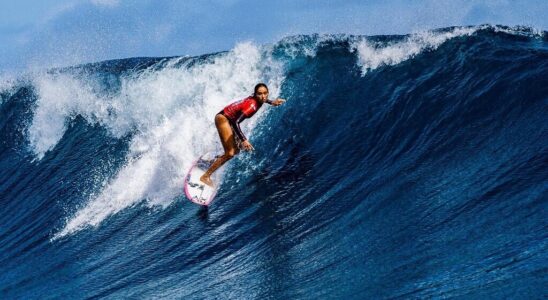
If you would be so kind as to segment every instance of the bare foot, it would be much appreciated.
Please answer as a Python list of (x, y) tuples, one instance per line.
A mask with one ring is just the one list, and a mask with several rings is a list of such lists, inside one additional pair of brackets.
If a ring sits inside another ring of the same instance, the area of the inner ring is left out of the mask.
[(201, 181), (207, 185), (211, 187), (213, 187), (214, 186), (212, 181), (211, 181), (210, 177), (209, 177), (204, 174), (200, 177), (200, 181)]

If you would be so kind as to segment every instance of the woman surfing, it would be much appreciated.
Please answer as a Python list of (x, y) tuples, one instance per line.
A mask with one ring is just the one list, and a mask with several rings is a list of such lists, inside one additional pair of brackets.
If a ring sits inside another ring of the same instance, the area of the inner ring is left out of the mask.
[(212, 174), (225, 163), (239, 153), (240, 147), (244, 150), (249, 151), (255, 150), (241, 130), (239, 124), (244, 120), (253, 116), (261, 107), (265, 102), (273, 106), (278, 106), (284, 103), (285, 99), (268, 100), (269, 89), (265, 83), (260, 83), (255, 86), (253, 95), (239, 101), (232, 103), (227, 106), (215, 116), (215, 124), (219, 134), (220, 139), (224, 149), (224, 154), (218, 157), (204, 174), (199, 178), (203, 183), (213, 187), (213, 183), (211, 179)]

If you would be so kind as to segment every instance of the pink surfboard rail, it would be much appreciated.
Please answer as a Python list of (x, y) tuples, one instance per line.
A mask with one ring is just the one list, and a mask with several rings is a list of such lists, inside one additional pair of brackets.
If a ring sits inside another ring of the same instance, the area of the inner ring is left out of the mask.
[(194, 169), (197, 168), (197, 165), (200, 160), (204, 155), (202, 155), (202, 156), (195, 161), (194, 161), (192, 165), (185, 176), (184, 181), (184, 191), (186, 196), (190, 201), (199, 205), (206, 206), (207, 206), (212, 202), (215, 197), (217, 193), (217, 190), (215, 186), (214, 190), (208, 198), (204, 201), (200, 201), (197, 197), (193, 196), (190, 190), (189, 180), (191, 179), (191, 176)]

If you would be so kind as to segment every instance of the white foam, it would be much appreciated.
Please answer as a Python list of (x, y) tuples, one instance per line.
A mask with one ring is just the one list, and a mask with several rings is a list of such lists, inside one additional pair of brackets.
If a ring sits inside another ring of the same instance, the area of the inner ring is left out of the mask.
[(323, 36), (318, 37), (318, 36), (292, 36), (283, 39), (275, 45), (283, 48), (284, 54), (293, 59), (294, 59), (300, 56), (309, 57), (316, 57), (318, 45), (327, 37)]
[[(126, 165), (105, 186), (103, 190), (78, 211), (53, 238), (58, 238), (90, 226), (96, 226), (109, 216), (145, 200), (148, 205), (167, 207), (175, 197), (182, 194), (184, 174), (197, 156), (220, 146), (213, 121), (214, 115), (230, 101), (248, 96), (257, 82), (263, 81), (268, 84), (272, 96), (276, 96), (283, 76), (281, 66), (260, 48), (251, 43), (241, 43), (228, 53), (220, 55), (211, 62), (188, 67), (175, 67), (181, 59), (173, 59), (168, 66), (157, 71), (153, 68), (123, 80), (120, 93), (103, 99), (95, 94), (83, 78), (77, 79), (58, 76), (54, 79), (48, 77), (39, 90), (39, 104), (31, 132), (33, 138), (31, 142), (38, 155), (44, 155), (45, 151), (55, 145), (64, 132), (64, 121), (72, 114), (82, 114), (86, 119), (104, 124), (112, 134), (119, 136), (136, 129), (138, 133), (132, 140)], [(245, 129), (248, 133), (257, 121), (255, 117), (252, 122), (245, 122)], [(64, 87), (60, 87), (57, 81), (62, 81)]]
[(41, 159), (45, 153), (56, 145), (64, 133), (66, 129), (67, 118), (73, 117), (77, 114), (82, 115), (88, 119), (93, 119), (94, 115), (100, 118), (106, 113), (107, 106), (100, 96), (94, 94), (93, 89), (90, 85), (68, 75), (56, 74), (46, 75), (42, 74), (35, 77), (33, 81), (39, 98), (36, 104), (36, 108), (34, 112), (33, 121), (28, 131), (28, 138), (30, 143), (38, 158)]
[[(0, 93), (5, 93), (12, 94), (14, 91), (16, 87), (16, 81), (15, 77), (9, 76), (10, 75), (0, 73)], [(0, 97), (0, 105), (3, 103), (4, 99)]]
[(536, 38), (543, 38), (545, 34), (545, 31), (541, 29), (533, 27), (517, 26), (509, 27), (497, 26), (499, 25), (495, 26), (483, 26), (486, 28), (491, 28), (496, 32), (501, 32), (513, 35), (517, 35)]
[(10, 89), (14, 84), (13, 81), (13, 79), (6, 77), (0, 75), (0, 92)]
[(462, 36), (471, 35), (479, 29), (477, 28), (456, 28), (447, 32), (434, 32), (428, 31), (411, 34), (406, 38), (401, 41), (385, 44), (368, 41), (366, 38), (360, 39), (352, 45), (352, 50), (358, 53), (358, 63), (362, 69), (362, 75), (381, 66), (387, 65), (389, 66), (398, 64), (415, 56), (426, 50), (433, 50), (437, 48), (446, 41), (456, 37)]

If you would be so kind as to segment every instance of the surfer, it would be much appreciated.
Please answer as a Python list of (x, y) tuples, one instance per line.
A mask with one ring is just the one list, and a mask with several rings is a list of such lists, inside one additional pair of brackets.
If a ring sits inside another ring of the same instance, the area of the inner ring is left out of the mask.
[(239, 124), (245, 119), (252, 117), (261, 107), (265, 102), (273, 106), (278, 106), (284, 103), (285, 99), (268, 100), (269, 91), (267, 85), (263, 83), (259, 83), (255, 86), (253, 95), (241, 100), (228, 105), (215, 116), (215, 124), (219, 134), (220, 139), (224, 149), (224, 154), (218, 157), (204, 174), (200, 178), (201, 181), (210, 186), (214, 186), (210, 177), (216, 170), (229, 160), (239, 153), (240, 148), (247, 151), (255, 150), (241, 130)]

